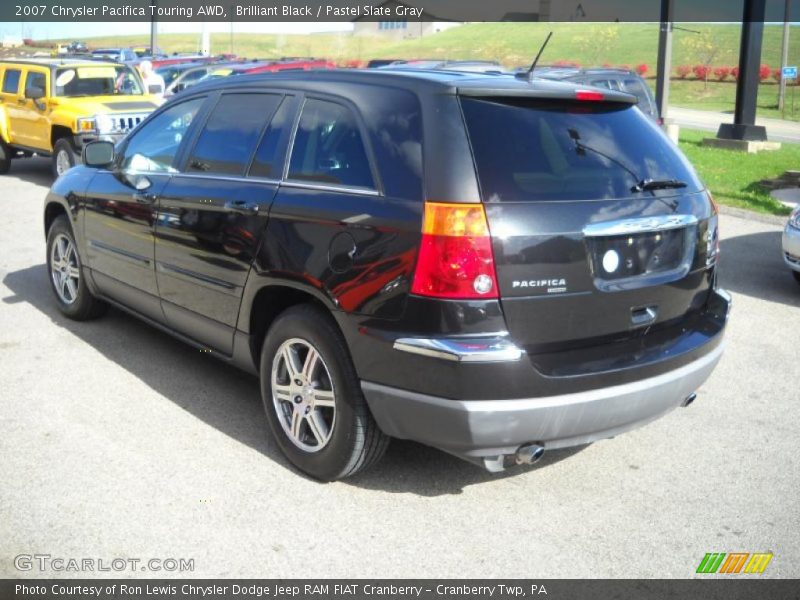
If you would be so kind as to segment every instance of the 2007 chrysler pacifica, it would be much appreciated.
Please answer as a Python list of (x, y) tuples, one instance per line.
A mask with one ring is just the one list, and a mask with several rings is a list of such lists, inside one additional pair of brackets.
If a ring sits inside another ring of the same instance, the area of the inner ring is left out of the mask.
[(691, 166), (627, 94), (550, 81), (468, 73), (385, 70), (377, 72), (305, 72), (246, 77), (198, 86), (159, 108), (116, 148), (102, 141), (84, 148), (84, 166), (70, 170), (53, 184), (44, 211), (49, 276), (60, 308), (69, 318), (89, 320), (111, 303), (259, 377), (270, 429), (290, 461), (315, 478), (331, 480), (351, 475), (377, 462), (391, 437), (418, 440), (495, 470), (537, 460), (545, 450), (587, 443), (637, 427), (689, 402), (719, 360), (730, 299), (716, 284), (718, 233), (716, 208)]

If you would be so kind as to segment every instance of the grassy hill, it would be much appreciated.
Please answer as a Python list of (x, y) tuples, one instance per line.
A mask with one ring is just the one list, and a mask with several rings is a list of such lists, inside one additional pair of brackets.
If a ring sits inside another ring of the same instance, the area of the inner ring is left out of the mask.
[[(233, 51), (240, 55), (251, 57), (273, 57), (287, 55), (304, 55), (325, 56), (339, 61), (385, 57), (410, 58), (480, 58), (498, 60), (510, 66), (529, 64), (549, 30), (555, 34), (543, 58), (544, 63), (567, 60), (586, 65), (647, 63), (653, 67), (656, 61), (658, 24), (566, 23), (472, 23), (421, 39), (400, 41), (335, 34), (289, 35), (238, 33), (234, 36)], [(674, 65), (698, 63), (698, 55), (686, 44), (707, 33), (718, 50), (713, 63), (730, 66), (736, 63), (740, 32), (739, 25), (690, 25), (675, 31), (673, 61)], [(167, 52), (198, 50), (199, 35), (185, 34), (160, 34), (158, 44)], [(762, 61), (776, 67), (780, 61), (781, 26), (766, 25)], [(144, 35), (88, 38), (91, 46), (147, 44), (148, 38)], [(230, 35), (226, 33), (213, 33), (211, 39), (213, 53), (231, 51)], [(800, 37), (796, 33), (792, 39), (790, 57), (793, 64), (800, 62)]]
[[(307, 56), (326, 57), (339, 63), (374, 58), (441, 58), (445, 59), (476, 58), (497, 60), (510, 67), (529, 64), (548, 32), (553, 30), (554, 36), (542, 59), (542, 65), (568, 60), (583, 65), (649, 65), (648, 77), (655, 76), (659, 25), (635, 23), (471, 23), (420, 39), (399, 41), (341, 34), (288, 35), (236, 33), (232, 42), (229, 33), (211, 34), (212, 53), (232, 52), (251, 58), (271, 58), (283, 56)], [(713, 66), (736, 66), (741, 26), (725, 24), (688, 24), (677, 29), (674, 36), (673, 65), (695, 65), (709, 60)], [(674, 80), (671, 99), (674, 105), (717, 110), (733, 110), (736, 86), (730, 78), (724, 83)], [(762, 62), (776, 69), (780, 64), (782, 26), (765, 25)], [(159, 45), (167, 52), (198, 51), (199, 34), (160, 34)], [(771, 80), (761, 86), (759, 94), (759, 115), (777, 117), (777, 85)], [(91, 46), (127, 46), (148, 44), (147, 35), (88, 38)], [(793, 27), (788, 64), (800, 65), (800, 28)], [(796, 115), (786, 117), (800, 119), (800, 98)]]

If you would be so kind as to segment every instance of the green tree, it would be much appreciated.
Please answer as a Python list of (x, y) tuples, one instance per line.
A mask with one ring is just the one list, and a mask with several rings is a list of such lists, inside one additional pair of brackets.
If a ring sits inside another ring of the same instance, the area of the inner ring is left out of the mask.
[(703, 65), (704, 81), (704, 89), (708, 89), (708, 80), (711, 70), (711, 65), (719, 53), (721, 45), (719, 41), (716, 37), (708, 28), (695, 33), (690, 32), (683, 38), (681, 43), (688, 54), (694, 57), (699, 65)]

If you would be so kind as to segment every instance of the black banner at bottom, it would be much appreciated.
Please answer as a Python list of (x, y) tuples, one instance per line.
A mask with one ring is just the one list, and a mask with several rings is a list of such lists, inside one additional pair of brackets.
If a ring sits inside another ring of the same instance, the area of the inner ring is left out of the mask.
[(493, 580), (410, 579), (403, 580), (243, 579), (238, 580), (214, 579), (58, 579), (0, 580), (0, 597), (4, 600), (151, 600), (160, 599), (191, 600), (427, 600), (511, 600), (537, 598), (564, 600), (634, 599), (639, 600), (672, 599), (735, 600), (739, 599), (768, 600), (800, 600), (800, 580), (774, 580), (736, 576), (723, 578), (684, 580), (557, 580), (553, 579)]

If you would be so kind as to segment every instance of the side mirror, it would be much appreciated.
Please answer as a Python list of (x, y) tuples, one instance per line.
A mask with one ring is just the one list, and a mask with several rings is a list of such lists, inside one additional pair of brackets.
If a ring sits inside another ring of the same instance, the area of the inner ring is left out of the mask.
[(25, 98), (31, 99), (35, 101), (39, 100), (45, 96), (44, 90), (40, 87), (34, 86), (25, 88)]
[(88, 143), (84, 146), (82, 154), (82, 161), (86, 166), (98, 168), (105, 167), (113, 163), (114, 159), (114, 143), (100, 140)]
[(149, 85), (148, 88), (148, 93), (151, 95), (157, 95), (162, 93), (163, 91), (162, 86), (161, 86), (157, 84), (155, 85)]

